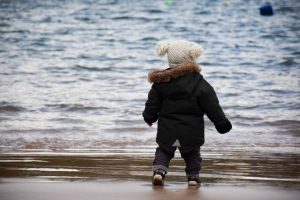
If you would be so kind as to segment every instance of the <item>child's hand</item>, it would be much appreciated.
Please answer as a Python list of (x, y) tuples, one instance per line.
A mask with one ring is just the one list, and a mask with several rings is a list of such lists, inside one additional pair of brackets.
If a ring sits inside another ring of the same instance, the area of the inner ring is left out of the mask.
[(146, 123), (151, 127), (153, 124), (151, 123)]

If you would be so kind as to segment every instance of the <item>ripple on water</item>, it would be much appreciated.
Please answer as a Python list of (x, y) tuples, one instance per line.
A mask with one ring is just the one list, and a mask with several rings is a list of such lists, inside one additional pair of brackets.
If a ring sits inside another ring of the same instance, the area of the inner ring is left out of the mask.
[[(101, 110), (105, 110), (110, 108), (103, 106), (90, 106), (79, 104), (47, 104), (46, 107), (46, 109), (52, 109), (56, 110), (60, 112), (81, 112), (88, 111)], [(45, 110), (44, 108), (43, 110)]]
[(27, 109), (21, 106), (16, 105), (8, 102), (0, 102), (0, 113), (3, 112), (5, 113), (10, 112), (14, 113), (15, 112), (22, 112), (27, 110)]
[(288, 66), (295, 66), (300, 63), (295, 62), (293, 58), (289, 58), (287, 59), (286, 59), (283, 61), (279, 63), (279, 65)]
[(75, 69), (80, 70), (95, 71), (99, 72), (106, 71), (111, 71), (112, 69), (112, 67), (105, 67), (101, 68), (97, 67), (90, 67), (79, 65), (75, 65)]

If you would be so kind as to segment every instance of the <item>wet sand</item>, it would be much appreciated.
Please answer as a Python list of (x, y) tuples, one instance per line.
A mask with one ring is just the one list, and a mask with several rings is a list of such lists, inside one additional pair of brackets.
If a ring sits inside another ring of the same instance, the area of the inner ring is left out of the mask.
[(169, 199), (178, 200), (193, 200), (197, 199), (206, 200), (251, 200), (255, 199), (260, 200), (299, 200), (300, 192), (288, 189), (282, 190), (284, 189), (252, 186), (248, 187), (232, 186), (215, 186), (189, 187), (183, 183), (177, 183), (167, 184), (163, 187), (158, 186), (154, 187), (148, 182), (136, 181), (116, 181), (80, 182), (52, 181), (25, 179), (10, 179), (8, 180), (2, 180), (0, 186), (0, 198), (4, 200), (14, 199), (15, 200), (50, 200), (57, 199), (70, 200), (85, 199), (122, 200), (128, 199), (133, 200), (165, 200)]
[(151, 182), (151, 167), (153, 152), (134, 153), (130, 150), (117, 151), (95, 152), (88, 151), (80, 152), (59, 151), (61, 152), (42, 151), (4, 152), (0, 154), (0, 200), (13, 199), (31, 200), (40, 199), (145, 199), (235, 199), (275, 199), (296, 200), (300, 196), (299, 155), (293, 154), (232, 152), (225, 155), (205, 151), (202, 156), (204, 157), (201, 175), (203, 184), (200, 188), (188, 188), (184, 172), (184, 163), (178, 154), (171, 163), (165, 186), (161, 187), (152, 187)]
[[(143, 150), (140, 152), (135, 152), (131, 149), (120, 150), (73, 152), (75, 151), (62, 151), (58, 152), (50, 151), (40, 151), (4, 152), (0, 154), (0, 178), (43, 178), (51, 180), (108, 180), (129, 180), (148, 181), (152, 174), (151, 167), (154, 153)], [(250, 184), (262, 184), (267, 186), (271, 186), (300, 188), (300, 172), (299, 168), (300, 162), (300, 158), (299, 154), (250, 152), (244, 152), (232, 151), (225, 154), (214, 152), (206, 152), (202, 153), (203, 162), (202, 163), (201, 177), (204, 184), (219, 184), (244, 186)], [(185, 165), (177, 151), (175, 158), (171, 161), (167, 181), (174, 182), (185, 182), (186, 180), (184, 171)]]

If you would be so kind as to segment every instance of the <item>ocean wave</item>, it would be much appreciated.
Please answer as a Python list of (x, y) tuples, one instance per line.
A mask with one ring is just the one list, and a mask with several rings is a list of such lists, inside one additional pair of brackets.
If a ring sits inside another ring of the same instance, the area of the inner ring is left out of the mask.
[(62, 111), (70, 112), (85, 111), (102, 110), (110, 109), (108, 107), (98, 106), (89, 106), (78, 104), (47, 104), (46, 107), (47, 107), (46, 109), (50, 108), (55, 110)]
[(104, 131), (116, 133), (122, 133), (126, 132), (131, 133), (138, 133), (145, 132), (148, 128), (145, 124), (144, 127), (133, 127), (121, 128), (105, 129)]
[(163, 13), (164, 13), (164, 11), (159, 9), (146, 9), (145, 11), (152, 14)]
[(3, 102), (1, 103), (0, 104), (0, 112), (21, 112), (26, 110), (27, 109), (21, 106), (16, 105), (4, 102)]
[(277, 121), (272, 121), (264, 122), (272, 126), (291, 126), (296, 128), (300, 128), (300, 121), (298, 120), (275, 120)]
[(91, 22), (92, 21), (91, 18), (83, 16), (77, 16), (73, 19), (75, 19), (79, 21), (87, 22)]
[(242, 114), (238, 113), (239, 114), (232, 114), (228, 117), (230, 117), (230, 119), (238, 121), (242, 121), (241, 122), (244, 120), (248, 121), (245, 123), (250, 124), (254, 121), (258, 121), (257, 122), (262, 120), (263, 118), (264, 117), (256, 116), (251, 115), (251, 116), (246, 114)]
[(155, 37), (144, 37), (139, 40), (143, 41), (157, 41), (157, 38)]
[(293, 60), (295, 59), (290, 58), (289, 59), (285, 59), (285, 60), (279, 63), (279, 65), (290, 66), (291, 66), (299, 64), (295, 61)]
[(291, 53), (294, 55), (300, 55), (300, 51), (296, 51)]
[(122, 20), (131, 21), (133, 20), (138, 21), (149, 22), (154, 20), (158, 20), (159, 18), (142, 17), (127, 16), (115, 16), (117, 17), (113, 17), (110, 19), (117, 21)]
[(2, 22), (0, 22), (0, 27), (7, 27), (5, 28), (10, 27), (10, 24)]
[(15, 30), (0, 30), (0, 33), (3, 34), (18, 33), (30, 33), (30, 31), (26, 29), (19, 29)]
[(113, 69), (110, 67), (105, 67), (101, 68), (97, 67), (90, 67), (79, 65), (75, 65), (75, 69), (81, 70), (94, 71), (100, 71), (98, 72), (106, 71), (110, 71)]
[(297, 5), (283, 6), (276, 9), (276, 12), (283, 14), (294, 12), (298, 12), (300, 8), (300, 5), (299, 4)]

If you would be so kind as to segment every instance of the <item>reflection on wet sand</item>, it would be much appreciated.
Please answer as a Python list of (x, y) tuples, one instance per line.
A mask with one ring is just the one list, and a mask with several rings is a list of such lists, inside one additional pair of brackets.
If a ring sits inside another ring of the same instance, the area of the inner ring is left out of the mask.
[[(152, 158), (152, 153), (138, 153), (130, 155), (126, 149), (115, 153), (103, 152), (34, 152), (30, 151), (19, 153), (2, 153), (0, 156), (0, 174), (1, 178), (39, 178), (51, 180), (116, 180), (125, 181), (129, 180), (144, 181), (150, 182)], [(280, 187), (299, 188), (300, 184), (299, 158), (299, 154), (258, 153), (234, 152), (224, 155), (211, 152), (203, 152), (203, 163), (201, 177), (204, 185), (231, 185), (240, 186), (258, 184)], [(178, 154), (171, 162), (170, 169), (166, 182), (169, 183), (181, 183), (185, 182), (184, 163)]]
[(152, 187), (150, 183), (146, 183), (139, 181), (125, 181), (85, 182), (81, 182), (75, 181), (71, 182), (57, 181), (44, 181), (28, 179), (25, 180), (15, 179), (10, 181), (6, 181), (0, 184), (0, 193), (1, 199), (28, 200), (36, 200), (40, 199), (47, 200), (59, 199), (68, 200), (96, 199), (115, 200), (142, 200), (169, 200), (167, 199), (177, 200), (251, 200), (255, 199), (260, 200), (298, 200), (299, 192), (287, 190), (256, 187), (211, 187), (191, 188), (182, 183), (165, 185), (164, 187)]

